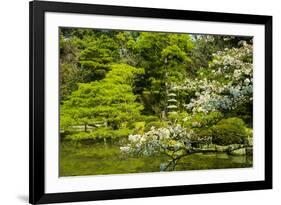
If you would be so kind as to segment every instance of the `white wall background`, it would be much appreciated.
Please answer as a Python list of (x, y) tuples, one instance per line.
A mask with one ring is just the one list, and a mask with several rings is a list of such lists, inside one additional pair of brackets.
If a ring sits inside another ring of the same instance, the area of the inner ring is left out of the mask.
[[(0, 4), (0, 22), (1, 26), (0, 35), (0, 204), (7, 205), (11, 204), (15, 205), (28, 203), (28, 105), (28, 51), (29, 40), (28, 37), (28, 0), (3, 0)], [(222, 0), (196, 0), (192, 1), (182, 0), (79, 0), (72, 0), (72, 2), (81, 2), (101, 4), (164, 8), (224, 12), (243, 13), (273, 15), (273, 29), (274, 33), (273, 38), (273, 56), (274, 116), (274, 188), (273, 190), (210, 194), (135, 199), (92, 202), (78, 203), (82, 204), (110, 205), (151, 204), (206, 204), (210, 205), (214, 204), (218, 205), (223, 204), (233, 205), (242, 204), (277, 204), (281, 200), (280, 187), (281, 189), (280, 174), (280, 150), (281, 142), (280, 137), (281, 125), (279, 125), (281, 113), (281, 96), (280, 92), (281, 86), (281, 72), (280, 68), (281, 64), (281, 44), (280, 40), (281, 32), (281, 7), (278, 0), (234, 0), (230, 1)]]

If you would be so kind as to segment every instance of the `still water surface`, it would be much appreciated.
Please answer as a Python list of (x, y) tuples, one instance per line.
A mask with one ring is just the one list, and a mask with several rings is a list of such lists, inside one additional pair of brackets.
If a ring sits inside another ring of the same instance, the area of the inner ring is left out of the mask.
[[(90, 175), (113, 174), (131, 173), (154, 172), (159, 172), (160, 168), (160, 164), (167, 162), (167, 158), (163, 156), (135, 157), (131, 157), (120, 153), (119, 145), (90, 144), (92, 145), (74, 145), (67, 142), (62, 142), (60, 148), (60, 176), (75, 176)], [(236, 168), (253, 167), (253, 160), (252, 156), (232, 156), (225, 153), (197, 153), (185, 157), (180, 160), (175, 171), (192, 170), (212, 169), (231, 168)]]

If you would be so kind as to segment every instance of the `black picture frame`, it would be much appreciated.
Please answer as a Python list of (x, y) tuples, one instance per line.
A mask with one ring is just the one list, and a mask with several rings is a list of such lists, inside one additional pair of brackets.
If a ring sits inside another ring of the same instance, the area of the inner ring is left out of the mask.
[[(29, 203), (34, 204), (99, 200), (160, 196), (223, 192), (251, 190), (272, 189), (272, 17), (270, 16), (206, 12), (147, 8), (85, 4), (54, 2), (38, 1), (34, 1), (29, 4), (30, 20), (30, 32), (29, 30), (30, 54), (30, 109), (29, 118), (30, 126), (30, 139), (29, 150), (30, 154), (29, 175)], [(45, 193), (45, 166), (44, 162), (45, 152), (44, 138), (45, 124), (45, 94), (44, 65), (45, 61), (44, 44), (44, 32), (45, 28), (44, 17), (45, 12), (79, 13), (80, 14), (98, 14), (116, 16), (147, 17), (150, 18), (175, 19), (233, 23), (243, 23), (264, 25), (265, 29), (265, 123), (265, 180), (261, 181), (253, 181), (229, 183), (207, 184), (188, 185), (145, 188), (124, 189), (100, 191), (91, 191), (60, 193)]]

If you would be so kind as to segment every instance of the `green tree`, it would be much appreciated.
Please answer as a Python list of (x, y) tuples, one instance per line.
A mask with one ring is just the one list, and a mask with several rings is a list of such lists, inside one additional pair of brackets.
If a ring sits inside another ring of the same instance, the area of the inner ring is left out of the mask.
[(62, 30), (60, 33), (60, 71), (59, 79), (60, 85), (60, 101), (66, 100), (72, 91), (76, 90), (77, 88), (77, 83), (81, 80), (79, 75), (80, 71), (78, 65), (77, 67), (78, 57), (79, 51), (71, 39), (64, 36)]
[(137, 65), (145, 69), (145, 74), (139, 84), (139, 92), (141, 93), (145, 108), (146, 114), (155, 114), (159, 115), (161, 111), (163, 111), (167, 105), (167, 92), (170, 82), (181, 81), (187, 76), (191, 75), (193, 69), (191, 59), (190, 60), (191, 51), (194, 46), (193, 42), (189, 34), (175, 34), (167, 33), (145, 32), (141, 32), (136, 40), (133, 51), (135, 53)]
[(104, 79), (99, 81), (95, 81), (88, 83), (83, 83), (79, 84), (79, 88), (71, 94), (68, 100), (64, 102), (61, 108), (61, 128), (67, 129), (68, 128), (75, 125), (85, 125), (85, 131), (87, 131), (87, 125), (92, 125), (94, 126), (101, 125), (115, 129), (126, 127), (128, 123), (133, 122), (140, 116), (140, 112), (144, 107), (136, 101), (137, 97), (133, 92), (134, 80), (136, 76), (143, 73), (142, 69), (137, 68), (124, 64), (112, 64), (109, 71)]
[(90, 42), (86, 45), (87, 47), (81, 51), (79, 59), (79, 65), (81, 68), (82, 72), (83, 82), (91, 82), (91, 81), (103, 79), (110, 68), (109, 64), (113, 62), (116, 62), (119, 57), (119, 47), (117, 43), (112, 38), (107, 35), (102, 34), (102, 35), (97, 38), (92, 38)]

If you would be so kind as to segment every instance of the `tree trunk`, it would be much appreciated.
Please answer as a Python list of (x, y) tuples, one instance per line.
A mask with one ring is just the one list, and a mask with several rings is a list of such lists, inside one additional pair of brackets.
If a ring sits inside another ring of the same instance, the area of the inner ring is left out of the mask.
[(87, 123), (85, 123), (85, 126), (84, 129), (85, 127), (84, 131), (87, 132)]

